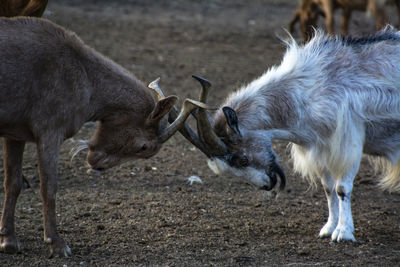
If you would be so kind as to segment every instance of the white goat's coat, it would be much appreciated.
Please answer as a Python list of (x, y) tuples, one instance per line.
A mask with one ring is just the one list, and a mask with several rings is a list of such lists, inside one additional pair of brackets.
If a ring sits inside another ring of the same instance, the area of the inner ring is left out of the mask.
[[(320, 32), (308, 43), (300, 47), (292, 40), (280, 66), (272, 68), (260, 77), (230, 96), (223, 106), (230, 106), (237, 112), (240, 129), (244, 131), (263, 131), (266, 142), (270, 143), (270, 139), (281, 139), (291, 142), (291, 152), (295, 170), (315, 183), (320, 179), (327, 195), (329, 210), (329, 220), (320, 233), (321, 237), (331, 236), (334, 241), (354, 240), (350, 202), (353, 180), (358, 170), (363, 152), (374, 156), (375, 166), (382, 166), (385, 174), (380, 184), (387, 190), (400, 190), (400, 34), (389, 27), (376, 35), (358, 39), (328, 37)], [(223, 116), (222, 111), (217, 111), (216, 118)]]

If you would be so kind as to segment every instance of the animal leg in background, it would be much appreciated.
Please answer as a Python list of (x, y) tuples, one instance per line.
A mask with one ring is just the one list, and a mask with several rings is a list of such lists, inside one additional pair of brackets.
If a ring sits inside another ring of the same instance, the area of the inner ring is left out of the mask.
[(375, 18), (376, 24), (377, 29), (381, 29), (385, 26), (388, 21), (385, 10), (385, 6), (382, 4), (376, 3), (376, 0), (368, 0), (367, 9), (367, 10), (373, 14)]
[(333, 0), (329, 0), (331, 1), (322, 1), (322, 8), (324, 12), (325, 16), (325, 23), (328, 34), (333, 35), (334, 33), (334, 10), (335, 8)]
[(352, 11), (352, 10), (348, 8), (344, 8), (343, 11), (341, 19), (341, 31), (342, 35), (348, 35), (349, 23), (351, 17)]

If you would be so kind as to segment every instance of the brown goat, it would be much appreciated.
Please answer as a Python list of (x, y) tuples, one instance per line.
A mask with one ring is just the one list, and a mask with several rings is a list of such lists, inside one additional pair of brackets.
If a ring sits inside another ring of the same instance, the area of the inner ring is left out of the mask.
[(89, 151), (87, 160), (91, 168), (98, 170), (110, 168), (127, 160), (138, 158), (148, 158), (157, 153), (163, 143), (180, 128), (189, 114), (200, 102), (186, 100), (183, 109), (176, 120), (167, 128), (167, 115), (178, 99), (174, 95), (158, 101), (152, 91), (146, 87), (125, 69), (86, 46), (76, 35), (44, 19), (18, 17), (20, 18), (0, 18), (0, 136), (3, 136), (5, 181), (5, 199), (0, 227), (1, 247), (4, 252), (14, 253), (19, 250), (19, 243), (16, 237), (14, 226), (14, 213), (16, 202), (23, 182), (21, 167), (24, 147), (26, 142), (35, 142), (37, 146), (40, 189), (43, 202), (44, 228), (44, 241), (50, 244), (51, 255), (57, 254), (67, 256), (72, 252), (66, 243), (59, 235), (56, 228), (56, 218), (57, 164), (60, 147), (64, 140), (75, 135), (84, 123), (90, 121), (99, 121), (99, 126), (93, 138), (85, 143)]
[(1, 0), (0, 9), (0, 16), (4, 17), (25, 16), (41, 17), (44, 12), (48, 2), (48, 0)]
[[(300, 25), (300, 30), (304, 41), (309, 40), (313, 34), (313, 28), (316, 28), (319, 14), (325, 17), (325, 25), (329, 34), (334, 34), (334, 11), (340, 7), (343, 11), (341, 21), (341, 32), (344, 36), (348, 34), (348, 26), (351, 15), (354, 10), (371, 12), (374, 15), (378, 30), (381, 29), (388, 22), (385, 10), (386, 1), (376, 0), (302, 0), (300, 6), (296, 9), (288, 26), (289, 32), (294, 33), (294, 26), (298, 21)], [(394, 0), (398, 11), (400, 22), (400, 0)]]

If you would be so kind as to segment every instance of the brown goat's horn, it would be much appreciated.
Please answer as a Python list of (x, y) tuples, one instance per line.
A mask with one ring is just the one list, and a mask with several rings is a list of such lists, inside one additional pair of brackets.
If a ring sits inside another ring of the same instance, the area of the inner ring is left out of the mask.
[[(199, 108), (197, 116), (197, 124), (199, 136), (200, 140), (203, 142), (206, 149), (211, 156), (220, 156), (229, 153), (229, 151), (227, 147), (215, 133), (213, 129), (212, 123), (210, 120), (211, 117), (205, 109)], [(202, 102), (206, 103), (209, 90), (211, 83), (205, 79), (197, 76), (193, 75), (193, 78), (200, 82), (202, 89), (199, 100)]]
[[(198, 136), (186, 122), (184, 122), (182, 127), (178, 130), (182, 135), (207, 156), (209, 157), (211, 156), (200, 141)], [(162, 90), (159, 86), (159, 82), (160, 78), (157, 78), (157, 79), (149, 84), (148, 87), (152, 89), (157, 93), (158, 97), (159, 100), (166, 97)], [(173, 123), (178, 117), (178, 111), (176, 107), (174, 106), (169, 113), (168, 120), (169, 123)]]
[(199, 107), (203, 109), (207, 109), (208, 108), (205, 104), (198, 101), (193, 100), (189, 99), (186, 99), (183, 104), (182, 108), (179, 114), (173, 123), (170, 124), (158, 137), (158, 139), (160, 143), (164, 143), (166, 141), (181, 128), (185, 122), (187, 118), (195, 108)]
[(157, 93), (158, 99), (159, 100), (163, 99), (164, 97), (165, 99), (165, 95), (161, 89), (158, 84), (160, 80), (160, 77), (157, 78), (157, 79), (151, 82), (148, 86), (148, 87), (152, 89)]

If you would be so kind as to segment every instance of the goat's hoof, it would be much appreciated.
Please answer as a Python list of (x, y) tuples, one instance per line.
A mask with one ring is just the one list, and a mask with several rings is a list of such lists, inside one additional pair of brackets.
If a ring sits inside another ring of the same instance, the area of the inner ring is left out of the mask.
[(14, 237), (3, 237), (0, 246), (0, 248), (3, 253), (12, 254), (18, 253), (21, 252), (21, 246), (19, 241)]
[(70, 247), (66, 244), (64, 240), (60, 239), (56, 240), (53, 240), (52, 244), (50, 246), (50, 253), (49, 258), (53, 258), (53, 257), (58, 255), (60, 257), (70, 257), (72, 254)]
[(337, 223), (333, 223), (327, 222), (324, 226), (320, 231), (319, 236), (320, 239), (326, 238), (330, 238), (336, 227)]
[(320, 239), (324, 239), (332, 237), (331, 236), (331, 234), (327, 233), (319, 233), (318, 238)]
[(351, 228), (342, 227), (344, 228), (337, 227), (334, 232), (333, 232), (331, 237), (332, 241), (337, 242), (345, 242), (347, 241), (354, 242), (356, 241), (354, 236), (353, 234), (353, 230), (349, 229)]

